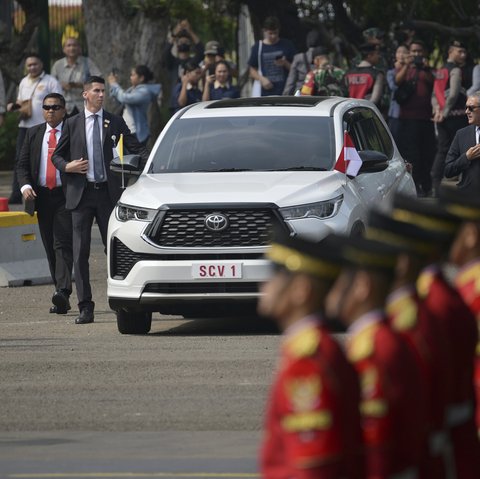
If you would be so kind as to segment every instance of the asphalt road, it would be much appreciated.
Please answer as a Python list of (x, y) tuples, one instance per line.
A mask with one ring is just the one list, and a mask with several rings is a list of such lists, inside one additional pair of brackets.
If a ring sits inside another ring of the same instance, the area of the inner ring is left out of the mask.
[(273, 373), (280, 338), (271, 324), (254, 319), (223, 318), (185, 321), (182, 317), (154, 315), (151, 334), (144, 336), (123, 336), (118, 333), (114, 314), (109, 310), (106, 298), (106, 260), (96, 227), (91, 259), (92, 284), (96, 303), (95, 324), (75, 326), (76, 306), (65, 316), (48, 314), (53, 286), (45, 285), (0, 289), (0, 478), (95, 478), (150, 477), (174, 478), (257, 477), (257, 453), (267, 392)]

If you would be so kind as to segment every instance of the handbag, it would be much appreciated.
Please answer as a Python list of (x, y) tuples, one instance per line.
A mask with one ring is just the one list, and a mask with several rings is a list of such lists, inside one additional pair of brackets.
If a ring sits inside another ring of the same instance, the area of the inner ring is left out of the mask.
[(29, 119), (32, 115), (32, 100), (31, 98), (21, 102), (20, 106), (18, 110), (20, 119), (25, 120)]
[(29, 99), (22, 101), (18, 110), (19, 112), (19, 116), (21, 120), (25, 120), (30, 119), (33, 113), (33, 107), (32, 100), (37, 87), (41, 81), (41, 77), (37, 82), (35, 86)]
[[(262, 86), (260, 81), (258, 80), (254, 80), (252, 86), (251, 93), (251, 97), (259, 97), (261, 96)], [(261, 76), (262, 73), (261, 68), (261, 58), (262, 46), (263, 42), (259, 40), (258, 59), (258, 72)]]

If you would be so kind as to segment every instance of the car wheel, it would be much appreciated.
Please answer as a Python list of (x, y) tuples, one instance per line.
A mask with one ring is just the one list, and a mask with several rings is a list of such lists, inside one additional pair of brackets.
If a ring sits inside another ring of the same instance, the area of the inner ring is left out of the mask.
[(146, 334), (151, 330), (152, 312), (135, 312), (119, 311), (116, 313), (117, 317), (117, 323), (118, 331), (122, 334)]

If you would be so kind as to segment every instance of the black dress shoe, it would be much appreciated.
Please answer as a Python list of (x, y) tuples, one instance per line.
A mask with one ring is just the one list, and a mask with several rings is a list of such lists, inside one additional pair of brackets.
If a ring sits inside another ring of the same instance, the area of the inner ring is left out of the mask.
[(68, 295), (64, 292), (60, 290), (55, 292), (52, 298), (52, 302), (54, 306), (50, 308), (50, 313), (62, 314), (66, 314), (71, 308)]
[(87, 308), (80, 310), (80, 314), (75, 320), (75, 324), (86, 324), (93, 323), (94, 321), (94, 313), (93, 309)]

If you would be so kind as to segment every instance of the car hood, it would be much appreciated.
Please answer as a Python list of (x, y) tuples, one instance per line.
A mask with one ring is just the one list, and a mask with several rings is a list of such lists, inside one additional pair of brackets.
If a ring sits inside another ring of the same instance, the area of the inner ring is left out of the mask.
[(342, 194), (346, 176), (336, 171), (318, 172), (257, 172), (182, 173), (148, 174), (141, 175), (136, 183), (126, 189), (119, 202), (129, 205), (155, 209), (166, 204), (196, 204), (241, 203), (274, 203), (280, 207), (304, 204), (330, 199)]

